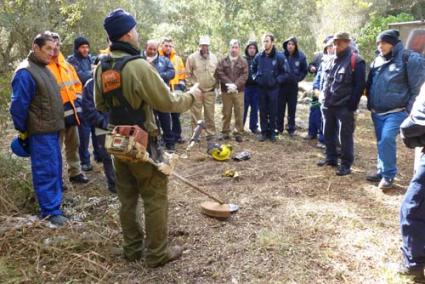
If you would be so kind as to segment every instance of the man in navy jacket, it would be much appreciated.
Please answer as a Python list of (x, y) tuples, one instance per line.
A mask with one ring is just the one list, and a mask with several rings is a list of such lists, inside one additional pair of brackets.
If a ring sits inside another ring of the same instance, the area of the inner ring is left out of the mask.
[(273, 142), (277, 141), (275, 135), (276, 123), (277, 105), (280, 85), (285, 82), (288, 78), (287, 68), (285, 68), (285, 56), (277, 51), (274, 45), (274, 36), (271, 34), (265, 34), (263, 37), (263, 51), (255, 56), (252, 66), (252, 72), (255, 81), (258, 85), (258, 89), (260, 96), (260, 114), (261, 136), (258, 141), (264, 141), (268, 139)]
[(286, 106), (288, 106), (287, 131), (292, 138), (296, 130), (295, 119), (298, 91), (298, 83), (304, 79), (307, 74), (307, 61), (303, 52), (298, 47), (298, 43), (296, 37), (291, 37), (283, 43), (284, 54), (287, 60), (289, 67), (289, 80), (282, 85), (280, 90), (278, 102), (277, 125), (277, 130), (282, 134), (284, 127), (284, 121)]
[[(149, 40), (146, 45), (143, 57), (156, 69), (166, 85), (168, 86), (170, 80), (174, 78), (175, 74), (175, 70), (170, 60), (166, 57), (160, 56), (158, 51), (159, 43), (154, 40)], [(175, 140), (171, 125), (171, 113), (166, 113), (158, 111), (155, 111), (159, 125), (162, 131), (162, 137), (165, 144), (165, 148), (170, 151), (175, 151)]]
[[(94, 62), (90, 53), (90, 42), (84, 37), (80, 36), (74, 39), (74, 53), (67, 58), (68, 62), (73, 65), (81, 82), (84, 86), (88, 80), (92, 78), (93, 75), (92, 70), (92, 65)], [(90, 159), (90, 154), (88, 150), (90, 137), (92, 137), (93, 154), (96, 161), (101, 161), (99, 150), (99, 145), (95, 135), (95, 128), (87, 120), (84, 116), (80, 117), (81, 122), (78, 128), (80, 142), (79, 149), (79, 153), (82, 170), (87, 171), (93, 170)]]

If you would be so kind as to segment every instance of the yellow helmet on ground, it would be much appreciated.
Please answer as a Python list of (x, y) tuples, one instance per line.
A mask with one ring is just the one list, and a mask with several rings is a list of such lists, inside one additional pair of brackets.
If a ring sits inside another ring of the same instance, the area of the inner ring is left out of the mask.
[(231, 158), (232, 154), (232, 146), (228, 144), (224, 144), (222, 145), (218, 144), (214, 144), (208, 151), (208, 152), (215, 160), (220, 161), (228, 160)]

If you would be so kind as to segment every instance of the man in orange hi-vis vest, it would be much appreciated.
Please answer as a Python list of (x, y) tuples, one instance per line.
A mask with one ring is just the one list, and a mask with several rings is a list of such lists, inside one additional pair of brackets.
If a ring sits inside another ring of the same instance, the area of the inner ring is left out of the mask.
[(82, 113), (81, 102), (82, 85), (74, 68), (71, 64), (66, 61), (63, 55), (60, 51), (60, 38), (58, 34), (51, 32), (52, 36), (55, 42), (54, 54), (48, 66), (49, 69), (55, 78), (60, 89), (60, 93), (64, 106), (64, 111), (65, 129), (61, 131), (61, 145), (65, 144), (66, 161), (68, 166), (68, 170), (69, 180), (73, 183), (87, 183), (88, 179), (83, 173), (82, 175), (78, 148), (79, 150), (79, 139), (77, 126), (80, 124), (79, 113)]

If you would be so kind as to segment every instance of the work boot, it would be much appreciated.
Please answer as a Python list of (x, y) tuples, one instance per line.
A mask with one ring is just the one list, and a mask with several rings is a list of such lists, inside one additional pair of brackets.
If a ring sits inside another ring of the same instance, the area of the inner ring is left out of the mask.
[(186, 141), (184, 138), (180, 137), (175, 141), (179, 144), (184, 144)]
[(162, 266), (168, 263), (178, 259), (182, 256), (183, 250), (184, 249), (180, 246), (177, 245), (170, 248), (169, 249), (169, 257), (164, 261), (160, 263), (152, 265), (147, 265), (153, 268)]
[(92, 165), (90, 164), (85, 164), (81, 165), (81, 168), (82, 170), (87, 172), (88, 171), (92, 171), (93, 169)]
[(412, 278), (410, 279), (416, 283), (425, 283), (424, 267), (423, 266), (411, 267), (406, 267), (405, 265), (401, 264), (400, 265), (397, 272), (399, 274), (410, 278)]
[(77, 175), (69, 178), (69, 181), (73, 183), (84, 184), (89, 182), (87, 181), (89, 181), (87, 177), (81, 173)]
[(326, 159), (322, 159), (324, 160), (320, 160), (317, 162), (317, 166), (321, 167), (326, 166), (337, 167), (338, 165), (337, 161), (328, 160)]
[(382, 175), (380, 173), (376, 173), (374, 174), (368, 175), (366, 176), (366, 180), (372, 182), (380, 182), (382, 178)]
[(349, 167), (343, 166), (342, 165), (338, 167), (336, 171), (336, 175), (339, 176), (343, 176), (351, 174), (351, 169)]
[(393, 186), (394, 179), (383, 177), (382, 178), (379, 183), (378, 188), (382, 190), (386, 189), (390, 189), (394, 187)]
[(50, 216), (48, 219), (52, 224), (58, 226), (58, 227), (63, 226), (70, 221), (69, 220), (69, 219), (62, 215), (56, 215), (54, 216)]

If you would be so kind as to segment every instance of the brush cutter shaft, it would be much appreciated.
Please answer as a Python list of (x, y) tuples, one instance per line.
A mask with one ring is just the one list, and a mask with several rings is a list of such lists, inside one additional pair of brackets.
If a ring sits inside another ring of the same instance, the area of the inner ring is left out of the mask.
[(173, 172), (172, 175), (179, 179), (181, 181), (188, 185), (194, 189), (210, 198), (215, 201), (219, 203), (219, 204), (223, 204), (225, 203), (221, 200), (217, 198), (202, 190), (201, 188), (194, 184), (190, 181), (182, 176), (175, 172)]

